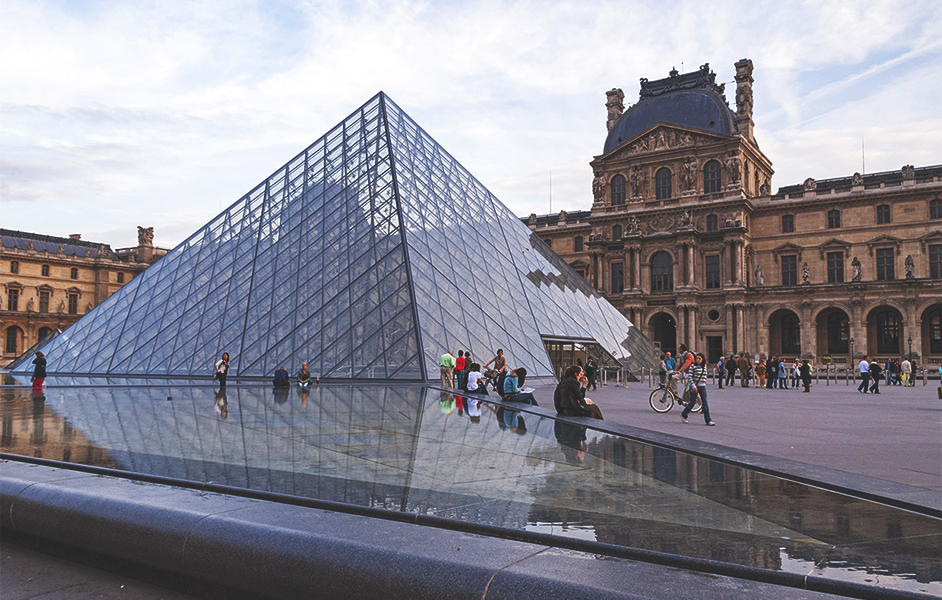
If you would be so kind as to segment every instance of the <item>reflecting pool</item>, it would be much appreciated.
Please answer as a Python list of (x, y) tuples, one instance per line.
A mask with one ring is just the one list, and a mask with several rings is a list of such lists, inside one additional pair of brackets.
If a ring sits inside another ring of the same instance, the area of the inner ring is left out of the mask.
[(789, 572), (814, 575), (942, 596), (942, 521), (668, 449), (419, 387), (325, 387), (277, 392), (264, 386), (231, 386), (227, 393), (198, 385), (52, 387), (40, 398), (21, 388), (0, 390), (1, 451), (9, 453), (381, 508), (577, 538)]

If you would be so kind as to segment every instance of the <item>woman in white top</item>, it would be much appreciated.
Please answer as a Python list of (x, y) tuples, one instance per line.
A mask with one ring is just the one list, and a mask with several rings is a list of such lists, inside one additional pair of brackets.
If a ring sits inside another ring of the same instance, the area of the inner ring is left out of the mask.
[(470, 373), (468, 374), (467, 385), (467, 392), (476, 394), (487, 395), (486, 384), (486, 378), (481, 373), (481, 367), (477, 362), (470, 365)]

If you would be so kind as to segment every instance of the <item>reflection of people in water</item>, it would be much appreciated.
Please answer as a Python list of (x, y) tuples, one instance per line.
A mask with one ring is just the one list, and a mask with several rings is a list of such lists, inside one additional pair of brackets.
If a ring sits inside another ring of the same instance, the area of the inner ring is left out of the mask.
[(281, 405), (286, 404), (288, 397), (288, 388), (274, 388), (273, 394), (276, 404)]
[(214, 392), (214, 400), (215, 398), (214, 406), (216, 411), (222, 420), (226, 419), (228, 415), (228, 403), (225, 388)]
[(309, 394), (310, 394), (310, 389), (306, 386), (301, 386), (297, 391), (298, 396), (301, 402), (301, 406), (306, 406)]
[(481, 420), (481, 416), (482, 412), (480, 403), (476, 398), (469, 397), (467, 400), (467, 408), (468, 414), (472, 423), (479, 423)]
[(556, 421), (554, 425), (554, 433), (567, 462), (575, 464), (583, 462), (588, 448), (586, 438), (586, 427), (580, 426), (574, 424), (561, 421)]
[(451, 414), (454, 410), (456, 404), (454, 395), (445, 391), (441, 391), (440, 394), (440, 404), (439, 404), (442, 414), (447, 415)]

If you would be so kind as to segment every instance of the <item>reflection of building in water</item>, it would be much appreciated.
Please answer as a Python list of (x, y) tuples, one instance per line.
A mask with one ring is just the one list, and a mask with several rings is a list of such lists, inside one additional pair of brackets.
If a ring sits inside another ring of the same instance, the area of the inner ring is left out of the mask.
[[(224, 400), (207, 387), (83, 388), (51, 388), (45, 409), (35, 413), (27, 392), (16, 390), (18, 411), (3, 410), (4, 444), (17, 431), (30, 432), (17, 442), (25, 455), (31, 453), (30, 438), (49, 440), (50, 414), (64, 415), (87, 439), (72, 433), (80, 445), (99, 447), (108, 466), (169, 477), (431, 515), (516, 529), (580, 529), (575, 535), (594, 535), (598, 541), (774, 569), (785, 568), (784, 556), (816, 562), (837, 557), (851, 565), (893, 568), (895, 573), (916, 573), (925, 580), (938, 581), (940, 521), (766, 476), (713, 461), (590, 431), (583, 455), (582, 432), (561, 432), (553, 420), (522, 413), (527, 428), (507, 426), (486, 406), (479, 421), (471, 421), (466, 401), (411, 387), (319, 388), (304, 394), (295, 390), (279, 400), (268, 387), (232, 387)], [(218, 406), (225, 401), (226, 419)]]
[(32, 397), (27, 393), (9, 390), (5, 390), (0, 393), (2, 432), (0, 439), (0, 448), (4, 452), (12, 454), (74, 463), (95, 465), (113, 468), (120, 468), (118, 464), (100, 447), (90, 442), (82, 431), (73, 427), (71, 422), (46, 405), (43, 397)]

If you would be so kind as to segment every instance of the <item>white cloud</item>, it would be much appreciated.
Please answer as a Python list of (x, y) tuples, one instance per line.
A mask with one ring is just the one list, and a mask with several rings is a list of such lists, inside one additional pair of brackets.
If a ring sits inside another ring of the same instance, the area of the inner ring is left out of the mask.
[(7, 0), (0, 8), (0, 189), (4, 225), (58, 235), (77, 231), (117, 246), (134, 244), (136, 225), (153, 225), (160, 244), (174, 245), (382, 89), (513, 210), (521, 215), (549, 212), (549, 171), (553, 171), (553, 211), (587, 209), (591, 203), (589, 162), (605, 141), (605, 89), (623, 87), (628, 102), (636, 101), (638, 77), (661, 78), (674, 66), (689, 71), (708, 61), (722, 82), (732, 80), (733, 62), (747, 56), (755, 62), (757, 138), (776, 166), (778, 185), (858, 171), (860, 134), (867, 138), (868, 166), (939, 163), (938, 81), (940, 12), (938, 2), (674, 2), (655, 4), (640, 2), (311, 2), (294, 5), (262, 2), (43, 2)]

